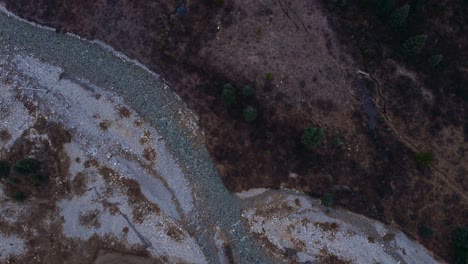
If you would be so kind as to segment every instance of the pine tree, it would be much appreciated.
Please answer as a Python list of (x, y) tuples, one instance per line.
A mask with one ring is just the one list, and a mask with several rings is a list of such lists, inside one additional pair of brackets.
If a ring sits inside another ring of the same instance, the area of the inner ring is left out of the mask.
[(246, 122), (251, 122), (255, 120), (257, 116), (257, 111), (254, 107), (248, 106), (243, 111), (244, 118)]
[(308, 149), (313, 149), (322, 143), (325, 138), (325, 134), (323, 130), (319, 127), (311, 126), (304, 129), (301, 139), (301, 143)]
[(407, 4), (392, 12), (394, 13), (390, 16), (389, 23), (391, 27), (396, 28), (403, 26), (406, 22), (409, 14), (410, 9), (410, 5), (408, 4)]
[(255, 91), (254, 88), (248, 85), (247, 85), (243, 88), (242, 93), (245, 97), (251, 97), (255, 95)]
[(235, 105), (237, 102), (236, 96), (235, 87), (230, 84), (226, 84), (225, 86), (224, 84), (224, 88), (222, 92), (222, 98), (224, 102), (227, 107), (231, 107)]
[(416, 35), (406, 40), (402, 45), (402, 51), (405, 56), (409, 57), (417, 55), (421, 52), (424, 46), (427, 39), (427, 35)]

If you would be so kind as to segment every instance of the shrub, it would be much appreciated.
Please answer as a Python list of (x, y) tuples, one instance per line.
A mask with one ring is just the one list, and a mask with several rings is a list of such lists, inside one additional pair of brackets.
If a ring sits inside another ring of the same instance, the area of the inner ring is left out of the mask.
[(247, 85), (243, 88), (242, 92), (245, 97), (251, 97), (255, 95), (255, 91), (254, 88), (248, 85)]
[(251, 106), (249, 106), (245, 108), (244, 107), (243, 114), (245, 121), (250, 122), (254, 121), (256, 119), (258, 112), (257, 114), (257, 110), (253, 107)]
[(301, 138), (301, 142), (305, 147), (309, 149), (312, 149), (316, 147), (322, 143), (325, 138), (325, 134), (323, 130), (319, 127), (311, 126), (305, 129), (304, 130)]
[(425, 166), (429, 166), (432, 162), (434, 158), (434, 157), (433, 153), (429, 152), (420, 152), (415, 154), (415, 158), (418, 164)]
[(454, 256), (453, 263), (459, 264), (464, 264), (468, 263), (468, 227), (457, 227), (452, 233), (452, 243), (454, 250)]
[(26, 158), (17, 162), (13, 167), (14, 170), (19, 173), (25, 175), (30, 174), (36, 172), (39, 168), (39, 163), (36, 159), (30, 158)]
[(20, 202), (25, 200), (26, 199), (26, 195), (22, 192), (21, 191), (17, 191), (15, 192), (11, 195), (11, 199), (12, 198), (17, 201), (21, 201)]
[(268, 81), (272, 81), (273, 79), (273, 74), (271, 73), (267, 73), (266, 76), (266, 80)]
[(329, 208), (333, 206), (333, 194), (329, 192), (328, 192), (324, 194), (321, 200), (321, 204), (326, 207)]
[(237, 101), (236, 97), (235, 88), (230, 84), (226, 84), (224, 87), (222, 94), (222, 98), (224, 102), (227, 107), (231, 107), (235, 105)]
[(428, 61), (428, 65), (432, 68), (434, 68), (438, 66), (442, 60), (443, 59), (443, 55), (441, 54), (437, 54), (435, 55), (434, 55), (430, 57), (429, 57)]
[(424, 46), (427, 39), (427, 35), (416, 35), (406, 40), (402, 45), (402, 51), (405, 56), (409, 57), (417, 55), (421, 52)]
[(222, 7), (224, 4), (224, 0), (214, 0), (215, 5), (218, 7)]
[(403, 26), (406, 22), (410, 11), (410, 5), (406, 4), (393, 12), (394, 13), (390, 16), (389, 23), (391, 27), (395, 28)]
[(343, 139), (342, 141), (341, 137), (337, 136), (333, 139), (332, 143), (334, 147), (338, 147), (344, 144)]
[(0, 161), (0, 178), (3, 177), (7, 177), (9, 175), (10, 171), (10, 166), (8, 162), (4, 161)]
[(434, 236), (434, 230), (428, 226), (426, 225), (422, 225), (419, 229), (419, 231), (420, 235), (424, 238), (429, 238)]

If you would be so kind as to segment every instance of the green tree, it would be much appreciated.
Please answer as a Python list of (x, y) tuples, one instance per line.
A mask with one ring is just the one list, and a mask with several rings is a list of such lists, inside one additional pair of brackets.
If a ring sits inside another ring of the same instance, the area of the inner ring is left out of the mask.
[(10, 196), (15, 200), (21, 202), (25, 200), (26, 199), (26, 195), (22, 192), (21, 191), (17, 191), (15, 192)]
[(429, 166), (432, 162), (434, 158), (434, 157), (433, 153), (429, 152), (420, 152), (415, 154), (415, 158), (418, 164), (422, 165), (423, 166)]
[(228, 83), (223, 86), (224, 89), (235, 90), (235, 88), (232, 84)]
[(468, 227), (457, 227), (452, 233), (452, 244), (454, 251), (454, 256), (453, 263), (456, 264), (464, 264), (468, 263)]
[(19, 179), (15, 177), (10, 177), (6, 180), (11, 184), (16, 185), (20, 183), (21, 182), (20, 179)]
[(244, 86), (244, 87), (242, 91), (242, 94), (246, 97), (251, 97), (255, 95), (255, 91), (254, 88), (248, 85)]
[(28, 178), (33, 185), (37, 187), (38, 186), (39, 186), (46, 181), (46, 177), (40, 174), (32, 174), (28, 176)]
[(395, 7), (395, 0), (377, 0), (376, 2), (377, 8), (381, 15), (388, 15)]
[(9, 175), (10, 171), (10, 166), (8, 162), (4, 161), (0, 161), (0, 178), (5, 177), (7, 177)]
[(377, 11), (379, 15), (386, 16), (395, 8), (395, 0), (362, 0), (363, 2), (369, 6)]
[(332, 143), (334, 147), (338, 147), (344, 144), (344, 143), (341, 137), (337, 136), (333, 139)]
[(215, 5), (218, 7), (222, 7), (224, 4), (224, 0), (214, 0)]
[(225, 84), (222, 93), (222, 98), (224, 102), (227, 107), (231, 107), (235, 105), (237, 102), (235, 87), (230, 84)]
[(258, 114), (257, 110), (253, 107), (251, 106), (249, 106), (245, 108), (244, 107), (243, 114), (245, 121), (250, 122), (254, 121), (256, 118)]
[(305, 128), (302, 134), (301, 141), (301, 142), (306, 148), (311, 149), (315, 148), (316, 147), (322, 143), (325, 138), (325, 134), (323, 130), (319, 127), (312, 126)]
[(329, 208), (333, 206), (333, 194), (329, 192), (328, 192), (324, 194), (321, 200), (321, 204), (326, 207)]
[(13, 168), (16, 172), (21, 174), (26, 175), (36, 172), (39, 168), (39, 163), (36, 159), (30, 158), (26, 158), (17, 162), (13, 167)]
[(412, 12), (417, 12), (415, 13), (421, 12), (424, 8), (428, 1), (429, 0), (411, 0)]
[(430, 227), (424, 224), (425, 225), (420, 226), (419, 231), (420, 235), (424, 238), (430, 238), (434, 236), (434, 230)]
[(441, 54), (438, 54), (434, 55), (430, 57), (429, 57), (428, 61), (428, 65), (433, 68), (435, 68), (439, 65), (443, 58), (443, 55)]
[(267, 81), (272, 81), (274, 77), (272, 73), (267, 73), (266, 76)]
[(427, 39), (427, 35), (416, 35), (406, 40), (402, 45), (402, 51), (405, 56), (409, 57), (417, 55), (421, 52), (424, 46)]
[(391, 27), (396, 28), (403, 26), (406, 22), (410, 11), (410, 6), (411, 5), (407, 4), (392, 12), (394, 13), (390, 16), (389, 23)]

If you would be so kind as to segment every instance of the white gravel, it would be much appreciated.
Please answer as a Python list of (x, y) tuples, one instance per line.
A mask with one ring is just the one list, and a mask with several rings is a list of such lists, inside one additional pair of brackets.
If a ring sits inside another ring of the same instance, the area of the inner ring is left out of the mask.
[(15, 139), (19, 137), (22, 133), (24, 129), (29, 127), (32, 123), (32, 118), (29, 114), (26, 108), (19, 102), (13, 99), (14, 95), (13, 91), (11, 87), (17, 83), (17, 82), (13, 80), (13, 76), (9, 76), (9, 72), (4, 70), (4, 65), (0, 63), (0, 80), (9, 80), (12, 82), (8, 87), (0, 82), (0, 131), (4, 130), (8, 131), (12, 138), (7, 141), (0, 141), (0, 149), (4, 150), (8, 150), (12, 145)]
[[(63, 124), (72, 134), (72, 142), (64, 147), (72, 161), (68, 177), (72, 181), (78, 173), (84, 174), (87, 180), (86, 192), (81, 196), (71, 196), (58, 202), (59, 214), (64, 219), (63, 232), (66, 236), (86, 240), (96, 234), (103, 237), (109, 235), (129, 245), (143, 245), (155, 256), (164, 256), (190, 263), (206, 263), (205, 256), (196, 241), (190, 236), (181, 222), (183, 217), (193, 209), (193, 198), (187, 181), (177, 163), (167, 149), (164, 142), (155, 129), (140, 120), (137, 114), (124, 104), (122, 99), (116, 95), (92, 85), (83, 80), (77, 80), (61, 77), (63, 72), (60, 68), (40, 62), (32, 57), (16, 56), (10, 65), (4, 64), (15, 83), (4, 85), (0, 94), (1, 106), (9, 110), (2, 112), (0, 128), (8, 129), (13, 137), (8, 144), (3, 144), (1, 149), (6, 150), (23, 131), (29, 128), (40, 114), (51, 121)], [(155, 212), (145, 207), (137, 209), (130, 203), (126, 193), (127, 187), (118, 185), (118, 182), (106, 182), (98, 169), (102, 166), (106, 166), (118, 173), (118, 177), (136, 180), (147, 202), (156, 204), (162, 212)], [(30, 115), (21, 103), (13, 98), (18, 91), (38, 108), (37, 113)], [(82, 222), (79, 217), (91, 212), (97, 212), (95, 224), (91, 225)], [(180, 242), (167, 234), (169, 227), (176, 227), (181, 233), (183, 238)], [(146, 149), (154, 149), (155, 161), (144, 159), (143, 154)], [(83, 166), (84, 161), (92, 159), (98, 162), (98, 168)], [(131, 115), (121, 117), (118, 110), (125, 106)], [(7, 247), (5, 243), (11, 240), (3, 240), (0, 246), (12, 254), (16, 252)], [(142, 210), (143, 219), (137, 220), (134, 214), (135, 210)], [(33, 137), (47, 139), (45, 135), (39, 135), (30, 129)], [(118, 213), (110, 209), (109, 205), (118, 207)], [(102, 122), (106, 122), (107, 130), (101, 127)], [(124, 228), (129, 228), (128, 233), (123, 232)], [(3, 205), (3, 211), (9, 207)], [(75, 162), (76, 157), (82, 161)], [(12, 217), (18, 214), (13, 212)]]
[(0, 260), (5, 260), (10, 257), (14, 255), (20, 255), (24, 250), (25, 244), (24, 246), (24, 241), (15, 236), (6, 236), (0, 233), (0, 239), (1, 243), (0, 250)]
[[(387, 227), (377, 222), (344, 211), (340, 212), (342, 217), (337, 218), (327, 214), (323, 207), (316, 202), (301, 195), (292, 195), (274, 191), (270, 191), (262, 197), (251, 199), (252, 207), (244, 212), (244, 217), (249, 224), (251, 232), (267, 239), (275, 247), (269, 249), (278, 254), (284, 253), (286, 249), (292, 249), (297, 253), (295, 257), (298, 262), (312, 261), (314, 263), (321, 261), (322, 256), (334, 255), (345, 261), (357, 263), (438, 263), (423, 247), (407, 238), (402, 232), (391, 227)], [(374, 237), (377, 228), (382, 236), (391, 233), (396, 233), (395, 241), (383, 241), (382, 237)]]

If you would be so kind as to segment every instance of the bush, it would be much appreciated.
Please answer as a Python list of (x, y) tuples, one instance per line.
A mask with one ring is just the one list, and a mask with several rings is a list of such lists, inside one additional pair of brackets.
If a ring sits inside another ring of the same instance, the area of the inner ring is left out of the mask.
[(244, 107), (243, 114), (245, 121), (250, 122), (254, 121), (256, 119), (257, 115), (258, 114), (256, 109), (253, 107), (249, 106), (245, 108)]
[(427, 39), (427, 35), (416, 35), (406, 40), (402, 45), (402, 51), (405, 56), (408, 57), (414, 56), (419, 54), (422, 50), (424, 46)]
[(434, 236), (434, 230), (428, 226), (426, 225), (422, 225), (419, 229), (419, 231), (420, 235), (424, 238), (430, 238)]
[(437, 54), (432, 56), (428, 58), (428, 64), (431, 68), (435, 68), (439, 65), (443, 58), (443, 55), (441, 54)]
[(26, 175), (36, 172), (39, 168), (39, 163), (36, 159), (30, 158), (26, 158), (17, 162), (13, 167), (13, 169), (17, 172), (21, 174)]
[(429, 166), (432, 162), (434, 158), (434, 157), (433, 153), (429, 152), (421, 152), (415, 154), (415, 158), (418, 164), (425, 166)]
[(245, 97), (251, 97), (255, 95), (255, 91), (254, 88), (248, 85), (243, 88), (242, 93)]
[(304, 130), (301, 138), (301, 142), (306, 148), (311, 149), (315, 148), (316, 147), (322, 143), (325, 138), (325, 134), (323, 130), (319, 127), (311, 126)]
[(390, 16), (389, 23), (391, 27), (396, 28), (403, 26), (406, 22), (410, 11), (410, 5), (407, 4), (394, 11), (392, 15)]
[(10, 171), (10, 166), (8, 162), (4, 161), (0, 161), (0, 178), (5, 177), (7, 177), (9, 175)]
[(321, 200), (321, 204), (324, 206), (329, 208), (333, 206), (333, 194), (329, 192), (328, 192), (324, 194)]
[(224, 102), (227, 107), (231, 107), (235, 105), (237, 102), (235, 90), (234, 86), (233, 86), (230, 84), (226, 84), (224, 87), (222, 94), (222, 98)]
[(452, 233), (452, 243), (454, 250), (454, 256), (453, 263), (459, 264), (464, 264), (468, 263), (468, 227), (457, 227)]
[(266, 80), (268, 81), (272, 81), (273, 79), (273, 74), (271, 73), (267, 73), (266, 76)]

